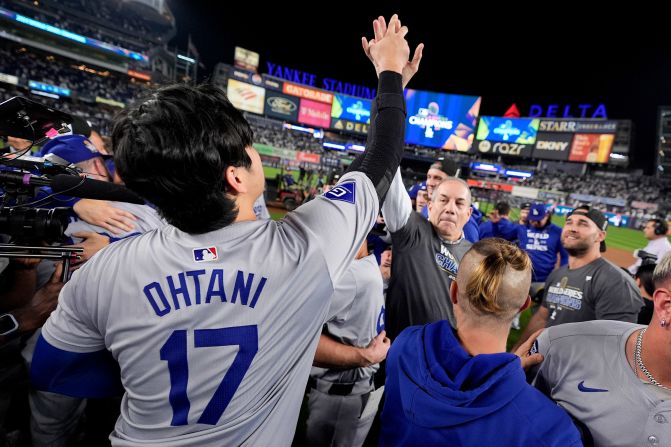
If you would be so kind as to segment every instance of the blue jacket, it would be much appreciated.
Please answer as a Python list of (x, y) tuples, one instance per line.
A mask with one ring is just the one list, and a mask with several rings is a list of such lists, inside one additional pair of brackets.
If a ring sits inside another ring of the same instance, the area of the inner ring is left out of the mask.
[[(472, 213), (469, 219), (465, 225), (463, 229), (465, 239), (472, 243), (474, 243), (480, 240), (479, 231), (478, 227), (483, 215), (477, 208), (471, 206)], [(422, 211), (421, 215), (428, 219), (428, 205)]]
[(479, 235), (480, 239), (491, 237), (499, 237), (512, 242), (517, 240), (518, 236), (517, 234), (518, 230), (516, 224), (503, 216), (497, 224), (490, 221), (479, 224)]
[(517, 355), (505, 353), (471, 356), (460, 346), (447, 320), (425, 325), (406, 328), (393, 342), (387, 360), (386, 396), (381, 419), (381, 446), (545, 446), (570, 447), (582, 445), (579, 434), (566, 412), (527, 383)]

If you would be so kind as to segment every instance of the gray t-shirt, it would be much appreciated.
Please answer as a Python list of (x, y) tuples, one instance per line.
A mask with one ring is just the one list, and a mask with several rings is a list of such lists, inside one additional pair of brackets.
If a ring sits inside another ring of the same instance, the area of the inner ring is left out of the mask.
[(108, 349), (119, 364), (125, 393), (121, 406), (121, 413), (111, 437), (113, 446), (159, 445), (163, 447), (196, 446), (202, 447), (290, 445), (319, 335), (327, 314), (334, 287), (349, 266), (377, 216), (379, 205), (374, 185), (362, 172), (348, 172), (334, 189), (297, 209), (280, 221), (262, 220), (240, 222), (203, 234), (188, 234), (170, 225), (108, 246), (84, 265), (62, 289), (58, 306), (42, 330), (47, 343), (66, 351), (83, 353)]
[(546, 327), (549, 327), (565, 323), (594, 320), (616, 320), (630, 322), (636, 322), (639, 311), (644, 304), (638, 288), (631, 277), (618, 267), (603, 258), (599, 258), (584, 266), (573, 270), (564, 265), (550, 274), (546, 282), (542, 306), (547, 307), (550, 313)]
[(628, 337), (642, 326), (616, 321), (591, 321), (563, 325), (546, 329), (537, 340), (538, 351), (544, 356), (533, 383), (539, 390), (555, 401), (589, 429), (596, 447), (671, 446), (671, 394), (667, 393), (666, 399), (660, 396), (654, 385), (644, 384), (635, 374), (626, 358), (625, 348)]
[[(354, 261), (346, 273), (336, 285), (329, 312), (329, 319), (324, 325), (327, 333), (338, 342), (351, 346), (364, 347), (368, 345), (374, 337), (384, 330), (384, 319), (385, 313), (382, 277), (375, 256), (371, 255)], [(364, 368), (338, 369), (312, 368), (311, 376), (331, 382), (350, 383), (370, 378), (379, 368), (379, 364)]]
[(421, 325), (441, 320), (449, 320), (452, 326), (456, 325), (449, 293), (451, 281), (456, 278), (459, 263), (472, 244), (463, 238), (457, 243), (443, 242), (431, 223), (418, 213), (412, 211), (410, 199), (397, 172), (382, 208), (387, 226), (391, 232), (393, 252), (392, 272), (386, 298), (386, 325), (387, 335), (393, 339), (405, 328), (414, 325)]

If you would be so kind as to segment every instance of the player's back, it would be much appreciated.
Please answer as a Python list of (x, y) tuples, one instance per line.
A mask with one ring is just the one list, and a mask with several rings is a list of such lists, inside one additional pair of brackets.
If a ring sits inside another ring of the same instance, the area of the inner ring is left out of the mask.
[(113, 445), (142, 445), (150, 440), (166, 446), (187, 445), (289, 445), (314, 352), (333, 288), (328, 268), (321, 249), (289, 222), (256, 221), (239, 223), (203, 235), (189, 235), (171, 226), (116, 244), (80, 271), (75, 294), (82, 297), (81, 304), (95, 307), (87, 310), (104, 341), (121, 367), (122, 382), (126, 390), (113, 438)]

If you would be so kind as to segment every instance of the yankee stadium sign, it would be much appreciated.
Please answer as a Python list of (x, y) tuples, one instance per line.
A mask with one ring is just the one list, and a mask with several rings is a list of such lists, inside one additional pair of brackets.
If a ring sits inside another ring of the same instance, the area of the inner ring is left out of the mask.
[(323, 78), (319, 83), (319, 78), (314, 74), (283, 66), (267, 61), (267, 74), (279, 78), (296, 83), (310, 86), (330, 91), (363, 98), (371, 99), (375, 98), (376, 93), (376, 89), (356, 84), (353, 84), (329, 78)]

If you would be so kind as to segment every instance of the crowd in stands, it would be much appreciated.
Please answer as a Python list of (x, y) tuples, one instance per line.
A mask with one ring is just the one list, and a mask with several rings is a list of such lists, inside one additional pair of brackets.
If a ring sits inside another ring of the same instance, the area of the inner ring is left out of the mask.
[(37, 5), (32, 2), (21, 0), (0, 0), (0, 6), (27, 16), (36, 20), (79, 34), (134, 51), (145, 53), (150, 47), (163, 44), (169, 35), (170, 27), (145, 20), (138, 14), (126, 13), (122, 2), (117, 0), (110, 1), (70, 0), (58, 1), (46, 0)]
[(111, 71), (99, 69), (95, 71), (103, 74), (90, 73), (76, 67), (83, 67), (82, 64), (53, 55), (15, 45), (5, 45), (0, 45), (0, 72), (19, 77), (19, 85), (27, 85), (30, 80), (68, 89), (79, 95), (93, 98), (98, 97), (110, 99), (124, 103), (128, 102), (139, 95), (144, 90), (144, 84), (124, 75), (118, 75)]

